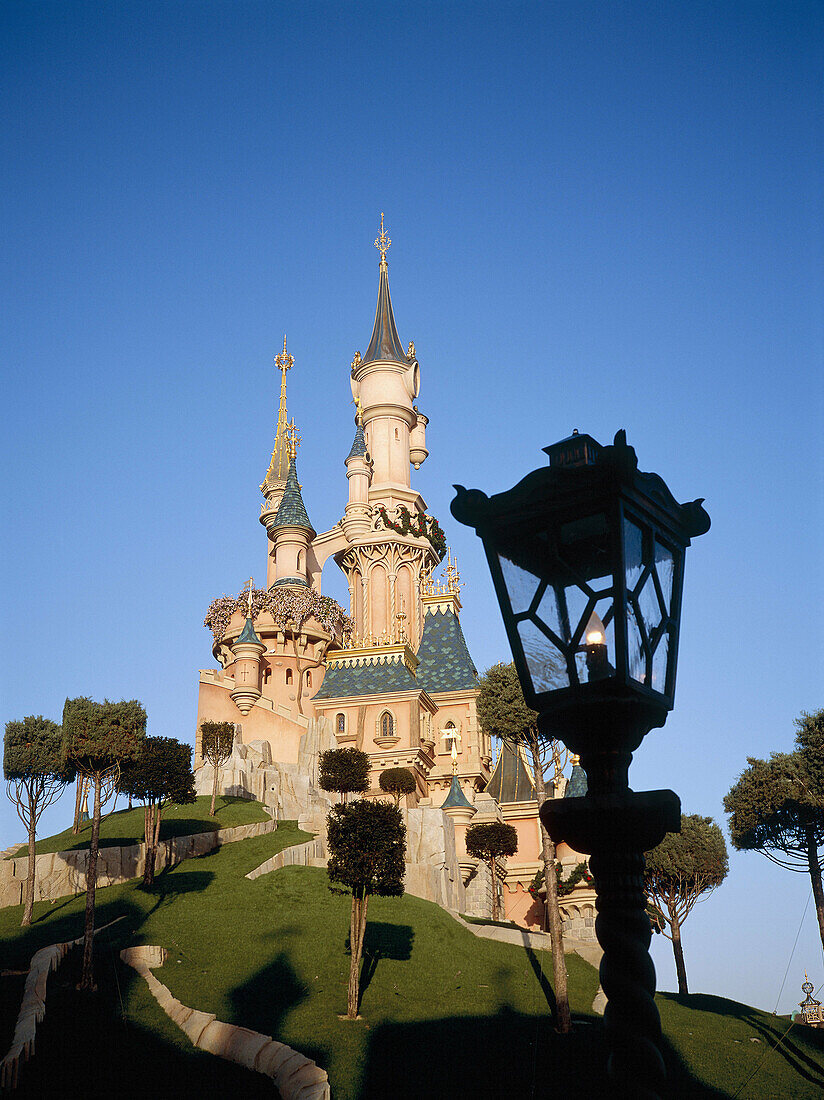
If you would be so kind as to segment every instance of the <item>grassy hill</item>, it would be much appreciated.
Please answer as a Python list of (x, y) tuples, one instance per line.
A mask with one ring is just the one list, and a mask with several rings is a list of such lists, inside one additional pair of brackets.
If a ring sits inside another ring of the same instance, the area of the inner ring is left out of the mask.
[[(160, 840), (268, 820), (269, 816), (260, 803), (234, 796), (221, 796), (216, 800), (215, 817), (209, 816), (211, 796), (199, 796), (194, 804), (180, 806), (170, 805), (164, 809), (161, 823)], [(101, 820), (100, 847), (133, 845), (143, 840), (144, 814), (142, 805), (130, 809), (122, 809), (105, 815)], [(70, 828), (60, 833), (37, 841), (35, 850), (38, 855), (61, 851), (87, 849), (90, 843), (92, 824), (90, 820), (83, 823), (78, 835), (73, 834)], [(24, 857), (27, 853), (24, 846), (6, 858)]]
[[(68, 1095), (85, 1079), (84, 1038), (92, 1036), (94, 1078), (85, 1095), (174, 1095), (176, 1081), (185, 1082), (185, 1095), (224, 1096), (233, 1083), (255, 1097), (265, 1079), (197, 1053), (152, 1000), (144, 983), (118, 961), (121, 946), (157, 942), (171, 953), (157, 977), (184, 1003), (277, 1037), (317, 1060), (329, 1072), (334, 1100), (448, 1096), (452, 1100), (567, 1095), (582, 1088), (591, 1095), (606, 1095), (601, 1021), (589, 1011), (597, 985), (597, 972), (576, 956), (568, 956), (574, 1034), (561, 1039), (549, 1024), (551, 956), (477, 938), (435, 905), (410, 896), (370, 901), (360, 1022), (339, 1020), (346, 1004), (349, 897), (330, 891), (324, 870), (291, 867), (250, 882), (243, 875), (282, 848), (307, 838), (293, 824), (283, 823), (275, 833), (234, 844), (161, 874), (151, 891), (131, 883), (99, 890), (99, 924), (123, 915), (124, 919), (101, 935), (98, 953), (100, 993), (91, 1001), (79, 999), (64, 968), (50, 979), (46, 1018), (38, 1031), (37, 1056), (22, 1072), (19, 1097)], [(671, 1097), (732, 1097), (755, 1071), (740, 1095), (750, 1100), (819, 1097), (824, 1086), (824, 1034), (794, 1026), (773, 1051), (790, 1022), (714, 996), (658, 996), (665, 1032)], [(39, 946), (81, 934), (83, 897), (35, 906), (35, 924), (20, 930), (21, 907), (0, 911), (0, 969), (22, 969)], [(0, 1018), (0, 1055), (11, 1038), (22, 977), (3, 978)]]

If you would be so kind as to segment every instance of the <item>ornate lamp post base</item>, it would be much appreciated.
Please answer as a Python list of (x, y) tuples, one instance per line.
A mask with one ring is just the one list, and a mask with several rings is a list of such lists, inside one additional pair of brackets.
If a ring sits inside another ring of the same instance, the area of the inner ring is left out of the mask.
[(649, 954), (651, 931), (643, 882), (644, 853), (659, 844), (667, 833), (680, 831), (680, 800), (673, 791), (634, 792), (626, 791), (560, 800), (547, 800), (541, 810), (541, 820), (555, 843), (564, 841), (577, 851), (588, 854), (598, 896), (596, 934), (604, 953), (600, 966), (600, 980), (608, 1001), (604, 1021), (609, 1047), (608, 1075), (617, 1096), (656, 1100), (663, 1095), (666, 1073), (660, 1049), (661, 1032), (660, 1019), (655, 1002), (655, 970)]

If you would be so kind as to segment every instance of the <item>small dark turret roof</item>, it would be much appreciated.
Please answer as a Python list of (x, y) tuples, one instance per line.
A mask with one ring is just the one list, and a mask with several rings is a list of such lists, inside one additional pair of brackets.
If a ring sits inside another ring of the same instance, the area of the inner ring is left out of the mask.
[(465, 809), (475, 809), (466, 797), (457, 778), (457, 776), (453, 775), (449, 793), (441, 808), (444, 809), (456, 808)]
[(303, 502), (297, 476), (295, 458), (291, 457), (290, 464), (283, 495), (271, 529), (289, 526), (301, 527), (310, 531), (314, 537), (315, 532), (310, 521)]
[(478, 688), (477, 674), (458, 619), (451, 610), (440, 609), (426, 614), (422, 639), (417, 653), (419, 663), (416, 672), (418, 682), (429, 694)]
[(264, 645), (255, 631), (252, 619), (247, 616), (245, 623), (244, 629), (238, 638), (235, 644), (242, 643), (253, 643), (259, 645)]
[(373, 333), (362, 363), (367, 363), (378, 360), (387, 360), (406, 364), (407, 358), (398, 335), (394, 318), (389, 289), (387, 264), (383, 261), (380, 266), (379, 288)]
[(346, 463), (351, 458), (365, 455), (366, 451), (366, 446), (364, 432), (362, 424), (357, 423), (354, 439), (349, 453), (345, 461)]
[(580, 764), (573, 765), (571, 776), (564, 795), (565, 798), (578, 797), (582, 797), (586, 795), (588, 790), (588, 786), (586, 774)]
[(495, 766), (492, 777), (486, 788), (486, 793), (493, 796), (500, 804), (528, 801), (534, 798), (534, 784), (521, 756), (508, 742), (503, 741)]

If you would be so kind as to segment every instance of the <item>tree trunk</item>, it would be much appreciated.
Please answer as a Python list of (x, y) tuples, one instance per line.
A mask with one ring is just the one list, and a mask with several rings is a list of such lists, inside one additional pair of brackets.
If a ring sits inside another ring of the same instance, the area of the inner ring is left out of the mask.
[(497, 921), (499, 918), (499, 904), (497, 884), (497, 874), (496, 859), (493, 855), (489, 862), (492, 887), (492, 920)]
[(151, 886), (154, 879), (154, 872), (156, 845), (155, 838), (155, 827), (153, 806), (150, 801), (144, 808), (144, 846), (145, 850), (144, 863), (143, 886)]
[(26, 886), (25, 905), (21, 926), (28, 926), (32, 923), (36, 862), (35, 852), (36, 814), (36, 804), (33, 790), (29, 788), (28, 858), (28, 866)]
[(209, 814), (212, 817), (216, 816), (215, 813), (215, 806), (218, 787), (219, 775), (219, 767), (216, 761), (213, 765), (214, 769), (214, 774), (212, 796)]
[(95, 920), (95, 898), (101, 812), (101, 775), (94, 775), (94, 807), (88, 866), (85, 917), (85, 931), (82, 973), (78, 989), (88, 991), (95, 991), (93, 968), (94, 928)]
[(824, 948), (824, 889), (822, 889), (822, 880), (821, 865), (819, 861), (815, 839), (814, 830), (810, 824), (806, 828), (806, 835), (808, 863), (822, 946)]
[(359, 983), (359, 974), (366, 924), (368, 900), (368, 895), (358, 899), (353, 892), (352, 907), (350, 921), (350, 969), (347, 1005), (347, 1016), (351, 1019), (356, 1019), (358, 1015)]
[(76, 796), (74, 817), (72, 829), (73, 835), (77, 835), (80, 830), (80, 817), (83, 787), (85, 782), (85, 778), (82, 774), (78, 774), (76, 782)]
[(680, 921), (674, 910), (668, 904), (672, 943), (675, 960), (679, 994), (688, 994), (687, 976), (681, 940)]
[(540, 819), (540, 810), (545, 800), (544, 774), (537, 737), (532, 736), (530, 742), (534, 773), (536, 799), (538, 806), (544, 868), (544, 876), (547, 894), (547, 909), (553, 964), (553, 984), (556, 1002), (556, 1020), (558, 1032), (565, 1034), (571, 1030), (571, 1018), (568, 991), (568, 980), (564, 949), (563, 931), (559, 908), (555, 868), (556, 848)]

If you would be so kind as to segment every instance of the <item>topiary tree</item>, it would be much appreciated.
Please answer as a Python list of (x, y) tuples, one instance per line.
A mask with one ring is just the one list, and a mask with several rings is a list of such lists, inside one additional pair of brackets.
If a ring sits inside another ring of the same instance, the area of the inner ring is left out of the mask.
[(396, 806), (399, 806), (401, 795), (413, 793), (416, 789), (416, 782), (413, 773), (407, 768), (398, 767), (386, 769), (380, 773), (379, 780), (380, 789), (394, 796)]
[(347, 803), (349, 793), (367, 791), (369, 787), (370, 762), (367, 754), (356, 748), (349, 748), (332, 749), (322, 752), (319, 757), (319, 769), (318, 784), (322, 790), (340, 793), (343, 797), (343, 804)]
[(493, 823), (472, 825), (466, 831), (466, 849), (469, 856), (486, 861), (491, 874), (493, 899), (492, 920), (499, 920), (500, 910), (497, 883), (497, 859), (514, 855), (517, 850), (517, 830), (512, 826), (502, 822), (491, 822)]
[(93, 957), (96, 879), (102, 806), (115, 792), (121, 764), (136, 757), (145, 736), (146, 712), (138, 700), (97, 703), (86, 696), (66, 701), (63, 714), (61, 756), (65, 766), (73, 767), (90, 780), (94, 788), (94, 805), (87, 875), (84, 946), (82, 974), (78, 989), (93, 990)]
[(28, 834), (28, 865), (22, 926), (28, 926), (32, 922), (36, 865), (35, 858), (36, 828), (41, 815), (60, 793), (65, 783), (71, 779), (71, 771), (61, 765), (61, 730), (57, 724), (40, 716), (28, 716), (20, 720), (7, 722), (5, 729), (3, 766), (9, 799), (14, 803), (16, 811)]
[(688, 994), (687, 977), (681, 940), (681, 926), (698, 901), (709, 894), (722, 883), (728, 872), (728, 856), (723, 833), (711, 818), (698, 815), (681, 815), (681, 833), (668, 833), (657, 847), (646, 853), (645, 886), (655, 912), (655, 922), (672, 942), (678, 981), (679, 993)]
[[(818, 850), (824, 842), (824, 806), (818, 793), (823, 778), (815, 770), (816, 760), (815, 729), (804, 730), (802, 747), (792, 753), (772, 754), (769, 760), (748, 757), (748, 766), (724, 799), (733, 846), (740, 851), (759, 851), (778, 865), (788, 869), (809, 874), (815, 902), (821, 940), (824, 947), (824, 891), (822, 887), (822, 866)], [(822, 711), (814, 719), (821, 722)]]
[(216, 817), (215, 806), (219, 783), (220, 769), (228, 760), (231, 755), (234, 743), (235, 731), (235, 725), (229, 722), (203, 721), (200, 728), (201, 736), (201, 753), (203, 758), (213, 767), (214, 771), (212, 795), (209, 816)]
[[(359, 799), (350, 804), (341, 804), (332, 808), (327, 819), (328, 845), (329, 850), (328, 873), (331, 882), (338, 882), (351, 889), (350, 942), (351, 956), (346, 1015), (351, 1019), (358, 1018), (359, 972), (367, 919), (368, 896), (401, 896), (403, 892), (404, 863), (406, 832), (399, 809), (386, 802)], [(358, 750), (329, 750), (333, 752)]]
[(171, 802), (179, 805), (195, 803), (196, 797), (191, 761), (192, 748), (175, 739), (164, 737), (145, 737), (139, 754), (133, 761), (125, 762), (121, 767), (118, 785), (119, 790), (144, 803), (144, 835), (145, 855), (143, 885), (148, 887), (153, 883), (162, 812)]
[[(533, 769), (535, 798), (539, 813), (546, 797), (544, 774), (546, 753), (555, 758), (559, 751), (557, 743), (540, 737), (537, 725), (537, 713), (527, 706), (514, 664), (499, 663), (489, 668), (479, 680), (480, 692), (476, 702), (477, 717), (485, 732), (506, 742), (518, 753), (522, 747), (529, 752)], [(539, 817), (544, 880), (547, 892), (546, 906), (552, 950), (553, 982), (556, 1001), (556, 1016), (558, 1031), (568, 1033), (571, 1028), (567, 971), (564, 951), (563, 930), (558, 899), (557, 877), (553, 872), (556, 859), (556, 848)]]

